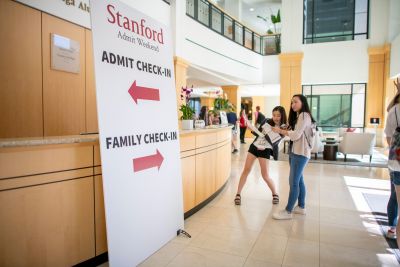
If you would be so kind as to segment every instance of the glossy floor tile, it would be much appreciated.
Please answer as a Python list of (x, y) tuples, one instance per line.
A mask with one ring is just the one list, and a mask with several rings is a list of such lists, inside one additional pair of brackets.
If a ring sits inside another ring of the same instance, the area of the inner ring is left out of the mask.
[(235, 206), (233, 201), (244, 162), (248, 145), (242, 145), (240, 153), (232, 156), (232, 167), (231, 176), (223, 191), (204, 208), (185, 221), (185, 229), (192, 235), (191, 239), (181, 236), (177, 237), (145, 261), (141, 266), (183, 266), (188, 267), (197, 266), (201, 267), (238, 266), (252, 267), (303, 266), (399, 266), (393, 252), (388, 246), (363, 194), (377, 194), (390, 195), (387, 169), (309, 163), (305, 170), (305, 181), (307, 188), (307, 215), (295, 215), (291, 221), (277, 221), (272, 219), (272, 213), (285, 207), (289, 191), (288, 179), (289, 169), (288, 162), (270, 161), (270, 174), (279, 189), (281, 201), (280, 205), (272, 205), (271, 193), (261, 177), (259, 165), (255, 163), (242, 193), (242, 206)]

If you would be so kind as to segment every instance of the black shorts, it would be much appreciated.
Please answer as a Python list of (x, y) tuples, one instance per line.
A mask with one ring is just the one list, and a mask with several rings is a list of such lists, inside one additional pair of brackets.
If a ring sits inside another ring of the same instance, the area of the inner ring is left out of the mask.
[(260, 150), (253, 144), (251, 144), (249, 148), (248, 152), (255, 156), (255, 157), (260, 158), (270, 159), (270, 158), (273, 154), (273, 150), (268, 148), (264, 150)]

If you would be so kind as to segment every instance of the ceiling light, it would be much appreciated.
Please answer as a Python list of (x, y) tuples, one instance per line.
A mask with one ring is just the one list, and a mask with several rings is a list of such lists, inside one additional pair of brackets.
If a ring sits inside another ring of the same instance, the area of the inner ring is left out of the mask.
[(252, 12), (254, 11), (254, 8), (250, 8), (249, 11)]

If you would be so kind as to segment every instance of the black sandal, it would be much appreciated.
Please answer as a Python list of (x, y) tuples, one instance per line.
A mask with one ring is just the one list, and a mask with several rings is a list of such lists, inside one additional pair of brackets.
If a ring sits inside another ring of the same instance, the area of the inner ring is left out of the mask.
[(279, 195), (273, 195), (273, 199), (272, 202), (274, 205), (279, 204)]
[(237, 194), (234, 201), (235, 203), (235, 205), (241, 205), (241, 195), (239, 194)]

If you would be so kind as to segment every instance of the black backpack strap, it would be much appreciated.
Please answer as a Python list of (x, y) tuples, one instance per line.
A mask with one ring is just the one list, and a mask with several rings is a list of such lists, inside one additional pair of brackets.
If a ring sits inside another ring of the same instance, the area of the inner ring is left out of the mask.
[(397, 106), (395, 106), (395, 111), (396, 121), (397, 127), (399, 127), (397, 115)]

